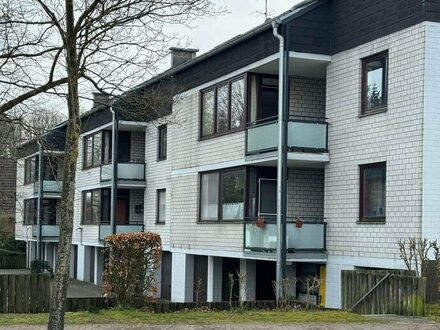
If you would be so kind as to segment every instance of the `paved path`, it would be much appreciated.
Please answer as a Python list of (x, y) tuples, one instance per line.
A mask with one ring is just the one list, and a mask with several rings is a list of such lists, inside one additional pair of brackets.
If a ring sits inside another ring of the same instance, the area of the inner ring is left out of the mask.
[[(422, 318), (413, 318), (393, 316), (381, 316), (379, 317), (371, 317), (384, 322), (358, 323), (300, 323), (279, 325), (267, 324), (226, 325), (204, 325), (200, 326), (190, 325), (159, 325), (137, 324), (130, 324), (126, 325), (122, 324), (81, 325), (68, 325), (64, 328), (67, 330), (163, 330), (249, 330), (264, 330), (268, 329), (281, 330), (317, 330), (321, 329), (330, 330), (405, 330), (440, 330), (440, 324), (431, 322)], [(46, 329), (46, 326), (10, 326), (6, 327), (0, 327), (0, 330), (41, 330)]]
[[(68, 288), (67, 297), (102, 297), (102, 286), (98, 286), (93, 284), (93, 283), (81, 281), (73, 279), (69, 279), (69, 284)], [(6, 274), (9, 275), (30, 274), (30, 269), (0, 269), (0, 275)]]

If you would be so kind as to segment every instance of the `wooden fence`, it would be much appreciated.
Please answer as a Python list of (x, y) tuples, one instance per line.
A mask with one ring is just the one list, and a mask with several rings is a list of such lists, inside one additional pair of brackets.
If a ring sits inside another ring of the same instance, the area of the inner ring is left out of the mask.
[(50, 275), (44, 274), (22, 274), (18, 275), (0, 275), (0, 313), (33, 313), (48, 312), (50, 304)]
[(25, 269), (26, 267), (26, 256), (25, 254), (21, 255), (14, 255), (10, 254), (12, 255), (0, 255), (0, 269)]
[(342, 271), (342, 305), (343, 309), (350, 310), (362, 314), (392, 314), (414, 316), (425, 316), (426, 278), (415, 277), (412, 272), (404, 271), (356, 271)]

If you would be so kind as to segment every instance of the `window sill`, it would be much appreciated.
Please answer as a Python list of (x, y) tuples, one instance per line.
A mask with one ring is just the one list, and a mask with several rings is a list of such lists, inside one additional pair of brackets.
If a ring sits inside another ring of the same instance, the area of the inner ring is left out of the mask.
[(156, 222), (155, 225), (164, 226), (166, 225), (166, 222)]
[(363, 218), (365, 219), (360, 219), (356, 221), (356, 224), (363, 225), (381, 225), (386, 224), (386, 218)]
[(199, 224), (243, 224), (243, 220), (200, 220), (196, 222)]
[(198, 141), (201, 142), (207, 140), (232, 134), (246, 130), (245, 129), (244, 125), (243, 127), (235, 128), (228, 131), (222, 133), (218, 133), (199, 137)]
[(388, 110), (387, 106), (383, 106), (385, 107), (379, 107), (373, 110), (370, 110), (366, 112), (362, 113), (360, 113), (358, 117), (361, 118), (366, 117), (377, 114), (382, 113), (388, 112), (386, 111)]

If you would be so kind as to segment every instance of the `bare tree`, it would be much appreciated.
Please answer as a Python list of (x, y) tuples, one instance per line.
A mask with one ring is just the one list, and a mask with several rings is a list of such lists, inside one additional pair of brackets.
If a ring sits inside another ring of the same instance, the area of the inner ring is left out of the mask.
[(64, 329), (64, 310), (68, 281), (73, 222), (73, 213), (74, 187), (80, 128), (80, 90), (82, 82), (87, 82), (99, 91), (114, 95), (133, 87), (149, 75), (157, 62), (164, 54), (174, 36), (164, 34), (165, 24), (187, 24), (197, 16), (215, 14), (210, 0), (21, 0), (0, 0), (0, 114), (4, 114), (8, 111), (21, 111), (25, 107), (31, 107), (36, 105), (49, 95), (57, 96), (66, 101), (68, 113), (64, 163), (64, 181), (60, 203), (61, 219), (57, 266), (53, 285), (49, 329)]

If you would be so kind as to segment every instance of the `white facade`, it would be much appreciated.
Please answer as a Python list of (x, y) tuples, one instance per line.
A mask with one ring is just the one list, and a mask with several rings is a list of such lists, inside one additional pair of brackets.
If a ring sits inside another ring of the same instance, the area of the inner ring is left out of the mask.
[[(440, 114), (437, 87), (440, 83), (440, 23), (422, 23), (334, 55), (328, 64), (324, 77), (290, 76), (290, 115), (297, 116), (328, 118), (328, 152), (293, 151), (289, 153), (288, 191), (288, 218), (326, 218), (327, 227), (325, 251), (288, 254), (288, 274), (292, 277), (314, 271), (320, 273), (325, 265), (326, 281), (325, 301), (326, 307), (341, 308), (341, 270), (359, 267), (395, 269), (405, 268), (399, 257), (397, 242), (408, 237), (440, 238), (440, 231), (437, 218), (440, 211), (440, 147)], [(221, 301), (227, 272), (235, 269), (247, 273), (245, 288), (241, 293), (241, 298), (253, 300), (264, 295), (256, 284), (263, 269), (273, 267), (275, 255), (266, 251), (255, 253), (244, 248), (245, 243), (243, 222), (200, 222), (200, 173), (234, 167), (275, 167), (276, 156), (270, 153), (253, 156), (246, 155), (246, 129), (207, 139), (200, 139), (200, 93), (203, 89), (277, 59), (273, 57), (203, 84), (175, 97), (172, 118), (165, 118), (131, 129), (131, 157), (145, 163), (145, 184), (122, 182), (118, 188), (130, 191), (128, 216), (131, 224), (142, 224), (145, 230), (160, 233), (164, 250), (172, 254), (170, 275), (162, 269), (159, 277), (170, 276), (171, 300), (178, 302), (194, 300), (194, 284), (197, 274), (203, 274), (207, 301)], [(102, 261), (100, 249), (103, 245), (99, 232), (100, 225), (84, 225), (82, 210), (84, 191), (110, 187), (100, 179), (100, 166), (83, 171), (83, 142), (89, 131), (81, 137), (77, 167), (73, 243), (76, 247), (76, 278), (102, 282)], [(367, 223), (359, 221), (359, 165), (386, 162), (386, 221), (382, 223)], [(387, 110), (381, 113), (361, 115), (362, 58), (388, 50), (388, 95)], [(23, 161), (19, 161), (17, 178), (17, 195), (21, 200), (32, 195), (30, 185), (23, 185), (24, 177)], [(167, 158), (158, 161), (158, 127), (167, 122)], [(23, 215), (18, 201), (16, 238), (30, 241), (28, 226), (22, 224)], [(166, 190), (165, 223), (157, 223), (158, 190)], [(45, 254), (54, 261), (53, 250)]]

